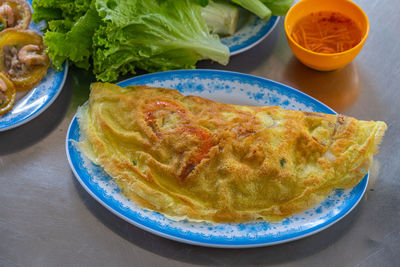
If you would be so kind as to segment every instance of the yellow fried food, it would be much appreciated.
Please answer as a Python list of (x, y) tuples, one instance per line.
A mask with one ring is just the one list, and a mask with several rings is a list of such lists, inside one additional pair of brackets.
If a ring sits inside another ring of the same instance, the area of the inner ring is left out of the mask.
[(14, 102), (15, 102), (16, 92), (15, 88), (13, 84), (7, 77), (4, 73), (0, 72), (0, 115), (2, 115), (8, 112), (12, 109)]
[(157, 211), (176, 219), (184, 218), (220, 222), (238, 222), (258, 220), (278, 220), (309, 208), (325, 198), (334, 188), (353, 188), (366, 174), (386, 128), (385, 122), (361, 121), (349, 117), (287, 110), (276, 107), (249, 107), (217, 103), (200, 97), (182, 95), (175, 90), (138, 86), (123, 88), (112, 84), (94, 83), (92, 87), (89, 103), (80, 110), (79, 123), (86, 138), (79, 146), (91, 160), (100, 165), (118, 184), (124, 195), (146, 208)]
[(24, 29), (28, 29), (31, 19), (31, 10), (29, 5), (27, 1), (23, 0), (0, 0), (0, 29), (2, 30), (7, 28)]
[(10, 80), (14, 83), (16, 90), (30, 90), (44, 78), (47, 72), (50, 62), (48, 55), (46, 54), (42, 36), (34, 31), (30, 30), (16, 29), (13, 28), (0, 31), (0, 70), (7, 74)]

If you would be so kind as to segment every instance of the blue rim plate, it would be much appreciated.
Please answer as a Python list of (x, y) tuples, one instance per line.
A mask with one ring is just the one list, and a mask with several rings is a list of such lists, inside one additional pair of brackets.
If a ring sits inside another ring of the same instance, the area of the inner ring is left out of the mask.
[[(67, 62), (63, 66), (63, 70), (58, 72), (51, 68), (50, 67), (46, 75), (41, 82), (20, 99), (16, 101), (11, 111), (1, 116), (0, 117), (0, 132), (14, 128), (26, 123), (37, 117), (51, 105), (57, 97), (62, 89), (67, 76), (68, 68)], [(41, 29), (44, 25), (43, 23), (36, 24), (32, 22), (28, 28), (40, 33)], [(31, 5), (33, 1), (29, 0), (28, 3)]]
[[(115, 182), (99, 167), (88, 160), (79, 149), (77, 142), (83, 140), (77, 120), (75, 115), (69, 127), (66, 138), (66, 151), (69, 163), (77, 179), (89, 194), (110, 211), (133, 225), (157, 235), (177, 241), (191, 244), (211, 247), (234, 248), (239, 248), (265, 246), (282, 243), (305, 237), (323, 230), (346, 216), (358, 203), (365, 192), (368, 182), (368, 175), (355, 187), (350, 190), (336, 190), (325, 199), (322, 203), (307, 211), (292, 216), (278, 223), (256, 222), (237, 224), (214, 224), (203, 222), (173, 221), (158, 213), (141, 208), (123, 196)], [(269, 80), (249, 75), (225, 71), (209, 70), (182, 70), (149, 74), (129, 79), (119, 83), (123, 87), (131, 85), (145, 85), (177, 89), (183, 93), (205, 97), (213, 100), (227, 103), (249, 105), (277, 105), (285, 108), (308, 111), (312, 111), (336, 114), (332, 109), (307, 95), (285, 85)]]
[(221, 39), (222, 43), (226, 45), (230, 50), (232, 56), (246, 51), (255, 46), (267, 37), (273, 30), (276, 26), (279, 21), (280, 17), (276, 16), (272, 16), (269, 21), (263, 20), (253, 15), (247, 17), (236, 33), (232, 36), (223, 38)]

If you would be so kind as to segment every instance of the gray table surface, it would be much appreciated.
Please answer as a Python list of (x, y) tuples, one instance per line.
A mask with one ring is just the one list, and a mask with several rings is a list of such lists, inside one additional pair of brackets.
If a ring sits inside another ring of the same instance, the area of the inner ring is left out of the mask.
[(0, 134), (0, 266), (165, 266), (214, 265), (271, 265), (294, 266), (400, 266), (400, 140), (398, 136), (400, 132), (399, 108), (400, 104), (400, 19), (399, 14), (400, 2), (392, 0), (358, 0), (358, 4), (365, 10), (370, 19), (371, 33), (364, 48), (353, 63), (341, 70), (325, 73), (310, 70), (297, 61), (288, 47), (281, 20), (274, 32), (258, 46), (240, 55), (233, 57), (227, 68), (206, 62), (199, 63), (199, 68), (215, 68), (253, 74), (287, 84), (311, 95), (344, 114), (367, 120), (385, 120), (389, 127), (372, 169), (371, 180), (367, 192), (358, 206), (346, 217), (331, 227), (315, 235), (290, 243), (264, 248), (233, 250), (205, 248), (182, 244), (162, 238), (138, 229), (109, 212), (88, 194), (75, 179), (66, 159), (64, 144), (68, 126), (77, 106), (85, 101), (91, 77), (89, 73), (71, 67), (66, 84), (56, 101), (39, 117), (20, 127)]

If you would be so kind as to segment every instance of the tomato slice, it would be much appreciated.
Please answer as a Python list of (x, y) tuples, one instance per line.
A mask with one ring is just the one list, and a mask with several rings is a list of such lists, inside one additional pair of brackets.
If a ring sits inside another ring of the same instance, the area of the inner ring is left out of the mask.
[[(7, 74), (10, 80), (14, 83), (16, 90), (29, 90), (39, 83), (46, 74), (50, 63), (48, 55), (44, 53), (45, 48), (42, 37), (37, 33), (31, 30), (15, 29), (11, 28), (0, 32), (0, 70)], [(22, 60), (21, 54), (21, 50), (25, 50), (24, 56), (25, 61)], [(31, 59), (28, 62), (26, 59), (27, 58)]]
[(2, 115), (10, 111), (11, 110), (15, 100), (16, 92), (15, 88), (13, 84), (7, 77), (4, 73), (0, 72), (0, 115)]
[(195, 136), (200, 142), (198, 149), (187, 162), (185, 166), (182, 170), (180, 174), (180, 179), (185, 179), (203, 159), (207, 158), (209, 152), (211, 148), (215, 145), (212, 138), (212, 134), (207, 130), (197, 126), (195, 127), (189, 126), (185, 126), (177, 129), (174, 133), (177, 134), (186, 133)]
[[(158, 138), (162, 139), (166, 135), (179, 135), (186, 134), (194, 136), (199, 143), (191, 157), (186, 162), (179, 175), (180, 179), (184, 180), (195, 168), (203, 159), (207, 158), (210, 149), (215, 145), (211, 134), (208, 130), (196, 125), (190, 125), (191, 123), (187, 118), (187, 113), (184, 107), (183, 107), (178, 103), (172, 100), (166, 99), (155, 99), (145, 105), (144, 110), (145, 120), (155, 133)], [(179, 125), (182, 125), (182, 121), (186, 125), (166, 130), (162, 130), (157, 127), (156, 119), (161, 119), (165, 116), (168, 116), (172, 113), (177, 114), (182, 120)]]
[(2, 18), (0, 21), (2, 25), (0, 25), (0, 30), (2, 26), (4, 29), (9, 28), (24, 29), (28, 29), (31, 19), (31, 10), (29, 5), (26, 1), (22, 0), (0, 0), (0, 15)]

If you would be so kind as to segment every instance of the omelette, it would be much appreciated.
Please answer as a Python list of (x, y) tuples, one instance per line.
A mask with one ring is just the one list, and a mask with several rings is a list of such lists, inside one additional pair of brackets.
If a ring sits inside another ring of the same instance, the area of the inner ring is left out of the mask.
[(89, 159), (103, 168), (116, 182), (125, 196), (144, 208), (159, 212), (170, 218), (232, 223), (261, 220), (276, 221), (305, 210), (322, 201), (335, 189), (348, 189), (356, 186), (367, 173), (386, 128), (385, 122), (362, 121), (346, 116), (288, 110), (273, 106), (261, 107), (252, 107), (218, 103), (197, 96), (184, 96), (176, 90), (141, 86), (120, 87), (109, 83), (93, 83), (88, 103), (80, 108), (78, 115), (80, 128), (85, 138), (78, 145)]

